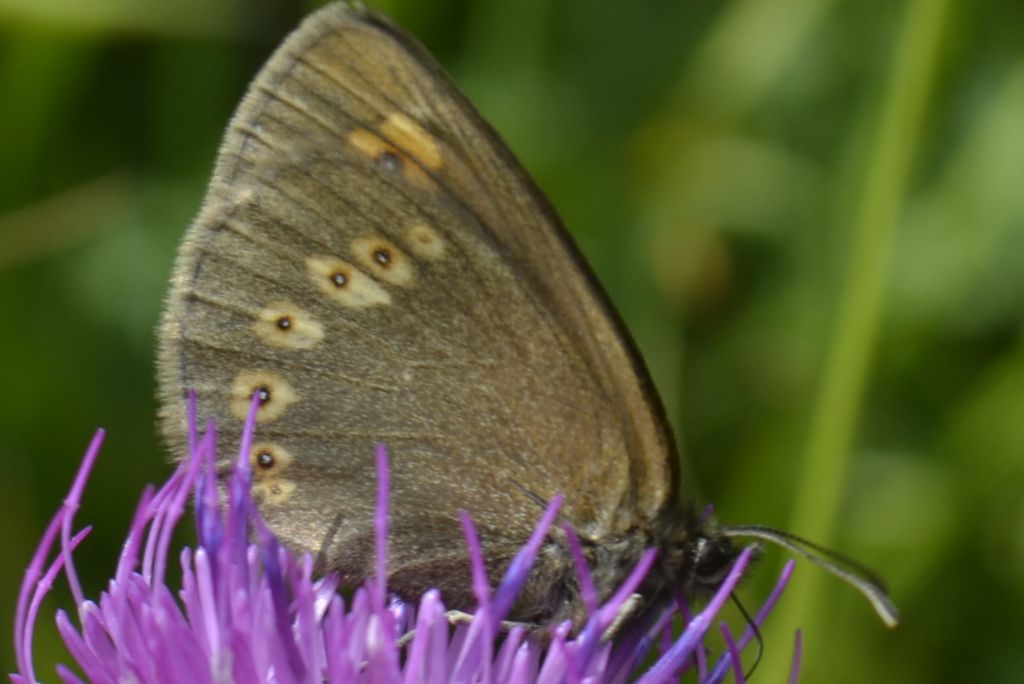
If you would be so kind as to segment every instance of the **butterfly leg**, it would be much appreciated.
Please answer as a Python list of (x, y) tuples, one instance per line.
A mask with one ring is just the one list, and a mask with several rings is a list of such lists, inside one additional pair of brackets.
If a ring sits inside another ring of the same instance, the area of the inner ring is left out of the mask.
[[(454, 626), (471, 623), (476, 619), (475, 615), (458, 610), (450, 610), (445, 613), (445, 617), (450, 626)], [(532, 624), (510, 621), (502, 621), (499, 626), (500, 630), (504, 632), (508, 632), (517, 627), (522, 627), (528, 630), (537, 628)], [(397, 646), (401, 648), (407, 645), (415, 636), (416, 630), (410, 630), (401, 636), (396, 642)]]
[[(457, 610), (448, 610), (445, 615), (450, 625), (469, 624), (477, 618), (474, 615)], [(528, 630), (537, 626), (527, 623), (503, 620), (499, 626), (501, 631), (507, 632), (517, 627), (522, 627)]]
[(634, 592), (621, 605), (611, 623), (602, 635), (602, 642), (608, 642), (615, 638), (626, 624), (640, 613), (644, 603), (643, 596)]

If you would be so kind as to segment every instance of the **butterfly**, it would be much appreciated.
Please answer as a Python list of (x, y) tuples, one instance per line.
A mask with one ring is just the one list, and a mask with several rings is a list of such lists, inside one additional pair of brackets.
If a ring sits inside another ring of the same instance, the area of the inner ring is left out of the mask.
[[(661, 402), (633, 340), (549, 202), (500, 138), (424, 48), (389, 19), (366, 9), (338, 3), (317, 11), (287, 38), (253, 81), (227, 130), (205, 202), (181, 245), (160, 335), (159, 374), (164, 432), (179, 450), (185, 443), (185, 393), (194, 387), (205, 418), (216, 418), (220, 432), (238, 436), (254, 393), (259, 395), (258, 438), (250, 454), (261, 513), (273, 531), (293, 549), (316, 553), (322, 568), (358, 582), (374, 572), (375, 443), (387, 443), (391, 463), (390, 589), (409, 600), (436, 586), (451, 609), (474, 606), (468, 556), (458, 519), (459, 510), (469, 511), (478, 527), (489, 574), (499, 576), (530, 534), (546, 502), (564, 493), (561, 517), (578, 534), (600, 598), (608, 599), (647, 549), (658, 549), (656, 565), (639, 590), (649, 606), (678, 591), (693, 598), (716, 588), (738, 554), (737, 537), (760, 537), (816, 557), (815, 548), (796, 537), (760, 527), (721, 527), (701, 516), (679, 486), (678, 452)], [(539, 626), (586, 617), (575, 566), (562, 529), (550, 533), (510, 618)], [(886, 622), (895, 623), (896, 610), (874, 577), (821, 558), (817, 559), (866, 594)]]

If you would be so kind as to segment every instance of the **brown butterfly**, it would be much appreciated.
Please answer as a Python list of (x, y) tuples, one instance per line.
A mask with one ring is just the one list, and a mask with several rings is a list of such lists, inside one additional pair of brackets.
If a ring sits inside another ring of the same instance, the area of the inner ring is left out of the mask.
[[(253, 392), (260, 392), (258, 442), (253, 446), (254, 488), (269, 526), (294, 549), (317, 552), (325, 568), (358, 582), (374, 571), (372, 523), (376, 488), (374, 444), (386, 442), (391, 455), (391, 589), (407, 599), (437, 586), (450, 609), (473, 606), (469, 561), (458, 518), (460, 508), (470, 512), (479, 529), (491, 577), (500, 575), (531, 532), (545, 502), (564, 492), (562, 515), (580, 537), (601, 598), (608, 598), (647, 548), (658, 548), (658, 561), (640, 592), (652, 604), (669, 591), (694, 596), (717, 586), (737, 554), (734, 536), (769, 538), (807, 556), (806, 542), (761, 527), (725, 528), (700, 519), (678, 486), (678, 456), (665, 413), (636, 347), (551, 206), (501, 140), (421, 45), (386, 18), (362, 8), (333, 3), (308, 18), (280, 47), (254, 81), (230, 123), (202, 211), (183, 239), (161, 334), (160, 375), (165, 431), (179, 454), (185, 440), (184, 393), (196, 388), (204, 418), (215, 417), (228, 438), (238, 436)], [(560, 529), (549, 537), (510, 618), (538, 625), (586, 617), (574, 565)], [(876, 580), (820, 560), (865, 593), (888, 624), (896, 621), (895, 609)]]

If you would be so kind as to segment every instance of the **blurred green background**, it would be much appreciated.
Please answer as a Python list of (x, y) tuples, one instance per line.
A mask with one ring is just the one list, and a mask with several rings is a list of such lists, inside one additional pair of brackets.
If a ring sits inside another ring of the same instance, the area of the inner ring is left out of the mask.
[[(652, 367), (703, 493), (726, 522), (776, 525), (835, 546), (876, 567), (888, 578), (905, 620), (895, 633), (884, 629), (859, 596), (805, 562), (765, 633), (766, 655), (757, 681), (780, 682), (796, 626), (805, 628), (805, 682), (1024, 682), (1024, 10), (1018, 0), (846, 0), (630, 1), (393, 0), (370, 3), (391, 13), (435, 52), (548, 192), (623, 313)], [(0, 549), (0, 670), (11, 671), (13, 606), (22, 571), (96, 426), (110, 431), (78, 521), (96, 526), (78, 555), (89, 594), (103, 589), (140, 488), (169, 472), (154, 429), (154, 328), (177, 242), (198, 208), (223, 128), (251, 76), (287, 31), (319, 3), (276, 0), (0, 0), (0, 438)], [(69, 602), (60, 592), (45, 605), (37, 645), (38, 671), (51, 680), (53, 661), (69, 662), (50, 626), (52, 610)], [(786, 554), (772, 549), (741, 594), (750, 606), (766, 591)]]

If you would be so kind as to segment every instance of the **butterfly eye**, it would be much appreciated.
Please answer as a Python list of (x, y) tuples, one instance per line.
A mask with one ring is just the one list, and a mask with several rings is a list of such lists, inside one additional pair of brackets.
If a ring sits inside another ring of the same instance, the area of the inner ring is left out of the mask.
[(734, 545), (724, 538), (710, 538), (701, 536), (697, 539), (693, 548), (693, 577), (698, 586), (711, 590), (717, 589), (724, 579), (731, 567), (738, 553)]

